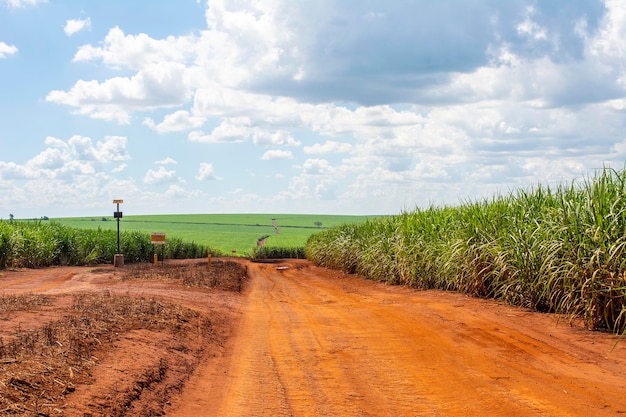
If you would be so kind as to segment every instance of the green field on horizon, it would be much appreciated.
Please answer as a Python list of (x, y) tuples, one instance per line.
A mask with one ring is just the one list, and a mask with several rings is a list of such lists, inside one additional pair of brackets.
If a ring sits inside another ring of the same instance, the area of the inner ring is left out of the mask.
[[(166, 238), (178, 238), (184, 241), (202, 244), (221, 251), (227, 255), (232, 254), (243, 255), (250, 254), (257, 244), (258, 239), (264, 236), (269, 236), (265, 241), (266, 246), (285, 247), (302, 247), (312, 234), (328, 228), (348, 223), (356, 223), (382, 216), (366, 216), (298, 214), (172, 214), (168, 215), (129, 215), (122, 218), (120, 224), (120, 231), (138, 231), (147, 233), (162, 232), (166, 234)], [(75, 228), (113, 230), (117, 229), (117, 223), (112, 216), (94, 216), (88, 217), (54, 218), (49, 220)], [(279, 231), (277, 235), (273, 225), (272, 219), (275, 219)]]

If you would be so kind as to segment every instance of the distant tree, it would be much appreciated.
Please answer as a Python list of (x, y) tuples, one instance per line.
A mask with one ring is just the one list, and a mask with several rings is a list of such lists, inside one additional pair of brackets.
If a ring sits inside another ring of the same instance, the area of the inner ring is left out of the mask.
[(314, 225), (318, 227), (319, 229), (322, 225), (322, 222), (320, 221), (316, 221), (315, 223), (314, 221)]
[(108, 218), (106, 217), (102, 217), (102, 221), (108, 221)]
[(48, 216), (42, 216), (41, 219), (42, 220), (46, 221), (50, 219), (49, 218)]
[(14, 215), (12, 214), (10, 214), (9, 217), (10, 220), (13, 220), (14, 219)]

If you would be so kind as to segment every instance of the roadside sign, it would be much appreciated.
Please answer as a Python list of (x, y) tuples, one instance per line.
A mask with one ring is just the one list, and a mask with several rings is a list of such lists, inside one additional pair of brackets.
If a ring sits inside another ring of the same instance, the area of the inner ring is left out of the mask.
[(162, 245), (166, 243), (166, 238), (165, 233), (159, 232), (155, 232), (151, 234), (151, 243), (154, 244), (160, 244)]

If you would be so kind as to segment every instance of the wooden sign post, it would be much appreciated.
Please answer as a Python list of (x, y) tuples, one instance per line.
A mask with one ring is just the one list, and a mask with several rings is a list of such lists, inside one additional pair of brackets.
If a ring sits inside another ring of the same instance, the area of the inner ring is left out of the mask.
[[(166, 238), (165, 233), (159, 232), (153, 232), (151, 235), (151, 243), (154, 245), (162, 245), (162, 262), (164, 262), (164, 249), (166, 241)], [(156, 253), (154, 255), (154, 266), (157, 266), (158, 262), (158, 257)]]

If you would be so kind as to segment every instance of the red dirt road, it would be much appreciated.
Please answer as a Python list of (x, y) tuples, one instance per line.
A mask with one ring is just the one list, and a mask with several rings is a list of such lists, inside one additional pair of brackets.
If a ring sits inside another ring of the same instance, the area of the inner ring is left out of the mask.
[[(102, 293), (152, 297), (202, 312), (212, 319), (214, 336), (205, 347), (194, 372), (170, 371), (190, 362), (176, 339), (150, 331), (120, 334), (110, 354), (97, 355), (89, 385), (77, 385), (58, 415), (69, 416), (99, 415), (109, 415), (116, 394), (132, 393), (156, 363), (168, 363), (162, 390), (147, 386), (121, 415), (165, 415), (178, 417), (227, 416), (611, 416), (626, 414), (626, 338), (616, 345), (616, 338), (610, 334), (591, 332), (550, 315), (513, 308), (494, 301), (474, 299), (457, 294), (392, 287), (296, 261), (266, 264), (235, 260), (248, 268), (249, 280), (243, 294), (219, 290), (189, 288), (169, 281), (122, 279), (128, 269), (111, 267), (0, 271), (0, 294), (42, 293), (59, 300), (39, 312), (11, 313), (0, 320), (0, 336), (11, 334), (13, 327), (30, 328), (62, 311), (66, 297), (76, 293)], [(71, 376), (57, 375), (58, 379), (67, 380)]]
[(210, 360), (192, 379), (172, 410), (172, 416), (585, 416), (622, 415), (626, 413), (626, 340), (615, 347), (615, 338), (606, 334), (589, 332), (548, 315), (534, 313), (485, 300), (472, 299), (456, 294), (391, 287), (311, 266), (307, 263), (249, 264), (250, 282), (239, 323), (222, 356)]

